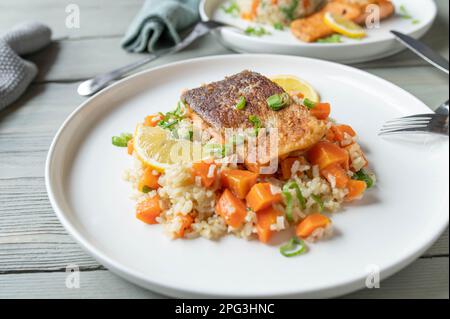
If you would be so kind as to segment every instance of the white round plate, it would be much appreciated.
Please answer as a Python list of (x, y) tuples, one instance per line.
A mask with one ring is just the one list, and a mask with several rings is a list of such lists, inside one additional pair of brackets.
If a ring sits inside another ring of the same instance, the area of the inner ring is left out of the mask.
[[(228, 27), (217, 32), (219, 38), (224, 45), (231, 49), (239, 52), (254, 53), (269, 53), (295, 55), (322, 59), (344, 63), (355, 63), (369, 61), (389, 56), (402, 51), (405, 47), (396, 41), (390, 30), (396, 30), (416, 38), (422, 37), (430, 28), (437, 14), (437, 7), (433, 0), (392, 0), (398, 13), (402, 5), (406, 8), (412, 19), (405, 19), (397, 14), (389, 19), (382, 21), (379, 28), (367, 30), (368, 35), (365, 39), (359, 40), (344, 39), (342, 43), (306, 43), (297, 39), (287, 27), (284, 31), (277, 31), (273, 27), (257, 24), (268, 30), (272, 34), (261, 37), (248, 36), (244, 33)], [(203, 20), (212, 19), (236, 26), (243, 30), (249, 26), (257, 25), (225, 13), (221, 6), (226, 5), (232, 0), (202, 0), (200, 6), (200, 13)]]
[[(324, 61), (288, 56), (266, 55), (233, 55), (203, 58), (181, 62), (142, 72), (119, 82), (88, 100), (69, 117), (57, 134), (49, 152), (46, 167), (46, 184), (50, 200), (59, 219), (71, 235), (93, 256), (110, 270), (139, 285), (164, 294), (180, 297), (329, 297), (345, 294), (364, 287), (368, 271), (379, 268), (384, 279), (416, 259), (437, 239), (448, 223), (449, 159), (448, 138), (428, 135), (417, 136), (409, 140), (380, 138), (376, 133), (385, 120), (409, 114), (430, 112), (426, 106), (407, 92), (379, 78), (353, 68)], [(125, 149), (111, 145), (111, 137), (122, 132), (131, 132), (146, 115), (173, 109), (182, 90), (220, 79), (245, 69), (253, 70), (268, 76), (279, 74), (293, 74), (306, 79), (319, 90), (323, 100), (332, 102), (333, 117), (355, 127), (379, 180), (378, 186), (369, 192), (361, 202), (346, 206), (343, 212), (332, 216), (337, 235), (329, 240), (312, 245), (308, 254), (295, 258), (285, 258), (279, 254), (279, 245), (263, 245), (256, 240), (248, 241), (229, 236), (219, 241), (197, 240), (171, 240), (164, 234), (161, 225), (146, 225), (135, 218), (130, 185), (122, 180), (122, 172), (133, 164)]]

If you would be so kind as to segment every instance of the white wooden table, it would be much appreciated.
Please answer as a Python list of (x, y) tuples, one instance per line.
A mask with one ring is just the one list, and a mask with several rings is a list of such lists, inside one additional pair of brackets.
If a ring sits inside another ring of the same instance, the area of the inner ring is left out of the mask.
[[(32, 19), (41, 21), (50, 25), (54, 32), (54, 43), (47, 49), (29, 58), (40, 66), (40, 74), (24, 96), (17, 103), (0, 113), (0, 298), (157, 298), (162, 297), (133, 285), (115, 276), (85, 253), (65, 231), (57, 219), (49, 203), (44, 185), (44, 162), (52, 138), (63, 121), (84, 99), (76, 94), (76, 87), (80, 81), (138, 59), (143, 56), (125, 53), (120, 47), (120, 39), (130, 21), (142, 4), (143, 0), (39, 0), (0, 0), (0, 33), (20, 22)], [(447, 230), (435, 245), (424, 255), (410, 266), (396, 275), (382, 282), (380, 289), (360, 291), (347, 297), (356, 298), (449, 298), (449, 239)], [(410, 53), (405, 52), (389, 58), (356, 66), (390, 81), (409, 91), (431, 107), (435, 107), (448, 98), (449, 88), (448, 78)], [(448, 59), (449, 55), (449, 4), (447, 0), (436, 0), (439, 6), (439, 17), (431, 32), (423, 39)], [(207, 37), (183, 52), (160, 60), (149, 67), (187, 58), (217, 54), (231, 53), (222, 47), (211, 37)], [(69, 29), (65, 26), (66, 6), (75, 2), (81, 9), (81, 24), (79, 29)], [(81, 272), (81, 285), (79, 289), (68, 289), (65, 284), (66, 268), (69, 263), (79, 265)]]

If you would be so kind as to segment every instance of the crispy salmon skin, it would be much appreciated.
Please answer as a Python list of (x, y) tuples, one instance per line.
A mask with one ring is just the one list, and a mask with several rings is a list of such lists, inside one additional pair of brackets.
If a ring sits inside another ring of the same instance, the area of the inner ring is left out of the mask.
[[(212, 83), (184, 92), (181, 98), (193, 112), (201, 118), (208, 125), (220, 133), (227, 128), (252, 128), (253, 124), (249, 120), (249, 116), (257, 116), (261, 122), (261, 128), (278, 128), (278, 156), (282, 156), (295, 151), (304, 150), (316, 143), (324, 136), (326, 129), (324, 122), (318, 120), (310, 114), (309, 110), (302, 106), (292, 104), (279, 111), (270, 110), (266, 99), (276, 94), (285, 93), (282, 88), (261, 74), (249, 71), (244, 71), (238, 74), (231, 76), (222, 81)], [(242, 96), (246, 99), (246, 106), (242, 111), (235, 108)]]

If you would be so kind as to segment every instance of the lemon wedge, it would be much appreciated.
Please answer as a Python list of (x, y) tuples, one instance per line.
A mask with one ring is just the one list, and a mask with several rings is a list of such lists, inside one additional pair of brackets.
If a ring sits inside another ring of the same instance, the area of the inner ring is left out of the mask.
[(305, 97), (314, 102), (320, 102), (320, 97), (316, 90), (306, 81), (295, 76), (289, 75), (278, 75), (270, 78), (270, 79), (284, 89), (287, 93), (294, 92), (298, 92), (302, 93)]
[(170, 135), (170, 131), (157, 127), (149, 127), (141, 124), (137, 126), (134, 136), (134, 149), (139, 160), (148, 166), (162, 173), (169, 167), (174, 164), (183, 163), (187, 163), (192, 161), (193, 147), (194, 143), (187, 140), (181, 140), (171, 139)]
[(362, 38), (366, 36), (365, 30), (359, 25), (347, 19), (342, 16), (328, 12), (324, 15), (324, 23), (330, 27), (334, 31), (350, 38)]

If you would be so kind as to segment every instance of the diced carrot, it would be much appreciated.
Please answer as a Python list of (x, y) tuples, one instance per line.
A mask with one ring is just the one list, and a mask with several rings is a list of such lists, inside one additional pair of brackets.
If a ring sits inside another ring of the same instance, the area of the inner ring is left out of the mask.
[(315, 213), (308, 216), (299, 223), (296, 228), (296, 235), (300, 238), (304, 238), (302, 239), (309, 237), (314, 231), (315, 230), (319, 228), (324, 228), (330, 224), (331, 220), (327, 217), (319, 213)]
[(181, 224), (180, 229), (175, 234), (175, 238), (183, 238), (185, 234), (186, 230), (187, 230), (190, 228), (194, 221), (194, 218), (190, 215), (184, 215), (180, 214), (178, 217), (179, 220), (180, 218)]
[(257, 218), (256, 227), (259, 240), (264, 243), (268, 243), (271, 237), (273, 232), (270, 227), (277, 222), (277, 217), (283, 216), (283, 213), (270, 206), (270, 207), (260, 211), (257, 214)]
[(347, 134), (352, 137), (354, 137), (356, 136), (356, 132), (348, 125), (334, 125), (330, 128), (333, 130), (335, 136), (335, 140), (341, 142), (344, 140), (345, 140), (345, 134)]
[(321, 170), (330, 165), (335, 164), (340, 164), (344, 169), (348, 169), (349, 165), (349, 156), (347, 151), (334, 144), (330, 142), (324, 141), (319, 142), (308, 151), (307, 155), (308, 161), (314, 165), (318, 165)]
[[(334, 177), (335, 183), (337, 188), (345, 188), (347, 185), (350, 179), (347, 174), (345, 170), (338, 164), (333, 164), (321, 170), (321, 174), (331, 183), (332, 183), (330, 179)], [(328, 176), (332, 176), (331, 178)]]
[(216, 213), (225, 219), (226, 223), (234, 228), (238, 228), (242, 226), (245, 221), (245, 219), (247, 212), (245, 204), (242, 201), (232, 194), (230, 190), (226, 189), (225, 190), (218, 201), (216, 205)]
[(320, 120), (327, 120), (331, 112), (331, 108), (329, 103), (317, 103), (314, 108), (310, 111), (310, 114)]
[(138, 203), (136, 209), (136, 217), (140, 220), (148, 224), (157, 224), (156, 218), (160, 216), (161, 212), (161, 208), (159, 202), (160, 199), (158, 195), (155, 196), (147, 199)]
[(151, 190), (155, 190), (159, 188), (159, 184), (158, 183), (160, 175), (160, 174), (156, 172), (153, 168), (149, 167), (147, 167), (144, 171), (144, 173), (139, 181), (138, 186), (138, 190), (142, 192), (144, 189), (144, 187), (148, 187)]
[(243, 170), (234, 170), (228, 169), (230, 170), (223, 170), (221, 176), (222, 185), (226, 188), (230, 189), (233, 193), (236, 196), (240, 199), (244, 199), (250, 190), (257, 182), (258, 174), (249, 171)]
[(132, 155), (134, 150), (134, 140), (132, 139), (128, 141), (127, 146), (127, 153), (130, 155)]
[(273, 194), (271, 189), (271, 185), (268, 183), (259, 183), (254, 185), (246, 197), (247, 205), (249, 207), (254, 211), (257, 212), (261, 210), (269, 207), (274, 204), (279, 203), (283, 200), (281, 193)]
[(257, 16), (257, 12), (259, 4), (260, 4), (260, 0), (253, 0), (252, 5), (252, 10), (251, 10), (253, 17), (256, 17)]
[(153, 127), (157, 126), (158, 123), (163, 119), (162, 115), (158, 114), (154, 114), (156, 115), (150, 115), (145, 118), (144, 125), (147, 126)]
[(192, 172), (194, 176), (196, 176), (200, 177), (202, 182), (202, 186), (207, 187), (211, 187), (214, 183), (216, 179), (217, 175), (218, 165), (214, 163), (198, 162), (199, 163), (194, 163), (192, 166)]
[(357, 180), (350, 180), (347, 185), (347, 190), (348, 188), (349, 192), (346, 197), (346, 201), (353, 201), (358, 199), (362, 197), (367, 188), (367, 186), (366, 182)]

